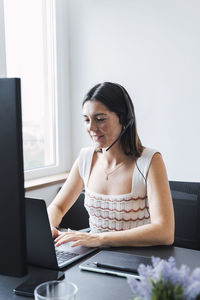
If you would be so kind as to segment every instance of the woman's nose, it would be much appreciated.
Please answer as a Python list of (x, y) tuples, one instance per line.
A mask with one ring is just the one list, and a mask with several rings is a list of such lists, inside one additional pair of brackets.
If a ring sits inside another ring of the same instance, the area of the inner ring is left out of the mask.
[(96, 126), (95, 122), (91, 120), (88, 125), (88, 130), (92, 131), (96, 130)]

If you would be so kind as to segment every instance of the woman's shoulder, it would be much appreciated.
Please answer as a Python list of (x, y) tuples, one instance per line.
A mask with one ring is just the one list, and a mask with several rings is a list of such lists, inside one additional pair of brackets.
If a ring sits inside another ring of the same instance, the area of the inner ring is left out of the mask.
[(89, 166), (91, 163), (93, 156), (94, 152), (94, 148), (92, 147), (83, 147), (85, 148), (81, 148), (81, 150), (80, 150), (78, 159), (79, 161), (79, 166), (81, 166), (81, 165), (85, 167), (85, 166)]
[(142, 167), (146, 169), (146, 170), (148, 169), (150, 165), (152, 160), (158, 156), (160, 157), (161, 155), (160, 156), (160, 151), (159, 151), (156, 149), (155, 149), (148, 147), (143, 147), (143, 151), (140, 157), (138, 158), (137, 163), (142, 169)]
[(155, 155), (159, 155), (159, 157), (161, 153), (160, 152), (160, 151), (154, 148), (147, 147), (143, 147), (143, 150), (140, 157), (145, 157), (143, 158), (152, 157)]
[(80, 175), (83, 179), (85, 184), (86, 184), (90, 171), (92, 160), (94, 152), (94, 147), (85, 147), (80, 150), (78, 163), (79, 167), (79, 171)]

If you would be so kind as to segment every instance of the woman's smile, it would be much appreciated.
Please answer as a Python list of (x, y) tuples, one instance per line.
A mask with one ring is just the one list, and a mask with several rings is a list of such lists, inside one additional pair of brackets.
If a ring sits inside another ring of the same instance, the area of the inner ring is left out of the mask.
[(98, 147), (105, 148), (109, 146), (119, 135), (122, 129), (118, 116), (115, 113), (108, 110), (107, 107), (98, 101), (89, 101), (89, 100), (84, 104), (83, 109), (83, 115), (86, 126), (86, 129), (88, 133), (92, 139), (95, 144), (98, 144)]
[(103, 135), (93, 135), (91, 136), (94, 141), (100, 141), (103, 137)]

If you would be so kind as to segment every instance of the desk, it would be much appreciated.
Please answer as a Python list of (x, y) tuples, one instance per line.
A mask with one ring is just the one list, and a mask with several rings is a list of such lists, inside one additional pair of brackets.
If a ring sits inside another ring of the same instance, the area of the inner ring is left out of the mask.
[[(126, 279), (109, 275), (105, 275), (91, 272), (83, 271), (79, 270), (80, 260), (77, 263), (71, 266), (64, 269), (65, 273), (65, 279), (74, 282), (78, 287), (77, 300), (121, 300), (131, 300), (131, 291), (127, 283)], [(124, 252), (133, 253), (137, 255), (154, 256), (160, 257), (164, 259), (168, 259), (171, 256), (175, 257), (177, 264), (177, 268), (184, 264), (188, 265), (192, 270), (197, 267), (200, 267), (200, 251), (193, 250), (169, 246), (156, 246), (158, 247), (134, 248), (110, 248), (110, 250)], [(0, 299), (3, 300), (11, 299), (14, 300), (19, 300), (32, 299), (15, 295), (12, 291), (14, 287), (15, 287), (25, 280), (28, 275), (26, 277), (22, 278), (11, 277), (0, 275)], [(30, 267), (29, 270), (29, 275), (33, 270), (40, 268)]]

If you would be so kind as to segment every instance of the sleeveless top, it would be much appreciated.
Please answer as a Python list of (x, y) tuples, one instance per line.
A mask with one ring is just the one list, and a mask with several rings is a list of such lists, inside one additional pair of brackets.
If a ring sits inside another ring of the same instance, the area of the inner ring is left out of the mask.
[(91, 232), (119, 231), (134, 228), (151, 222), (148, 208), (148, 204), (146, 178), (153, 155), (158, 151), (148, 148), (144, 149), (141, 156), (137, 160), (137, 165), (135, 165), (132, 178), (132, 189), (131, 193), (125, 194), (111, 195), (99, 194), (88, 189), (87, 185), (90, 173), (91, 165), (94, 152), (95, 151), (93, 147), (86, 148), (82, 148), (79, 155), (79, 172), (84, 182), (85, 190), (85, 201), (84, 205), (89, 215), (89, 221)]

